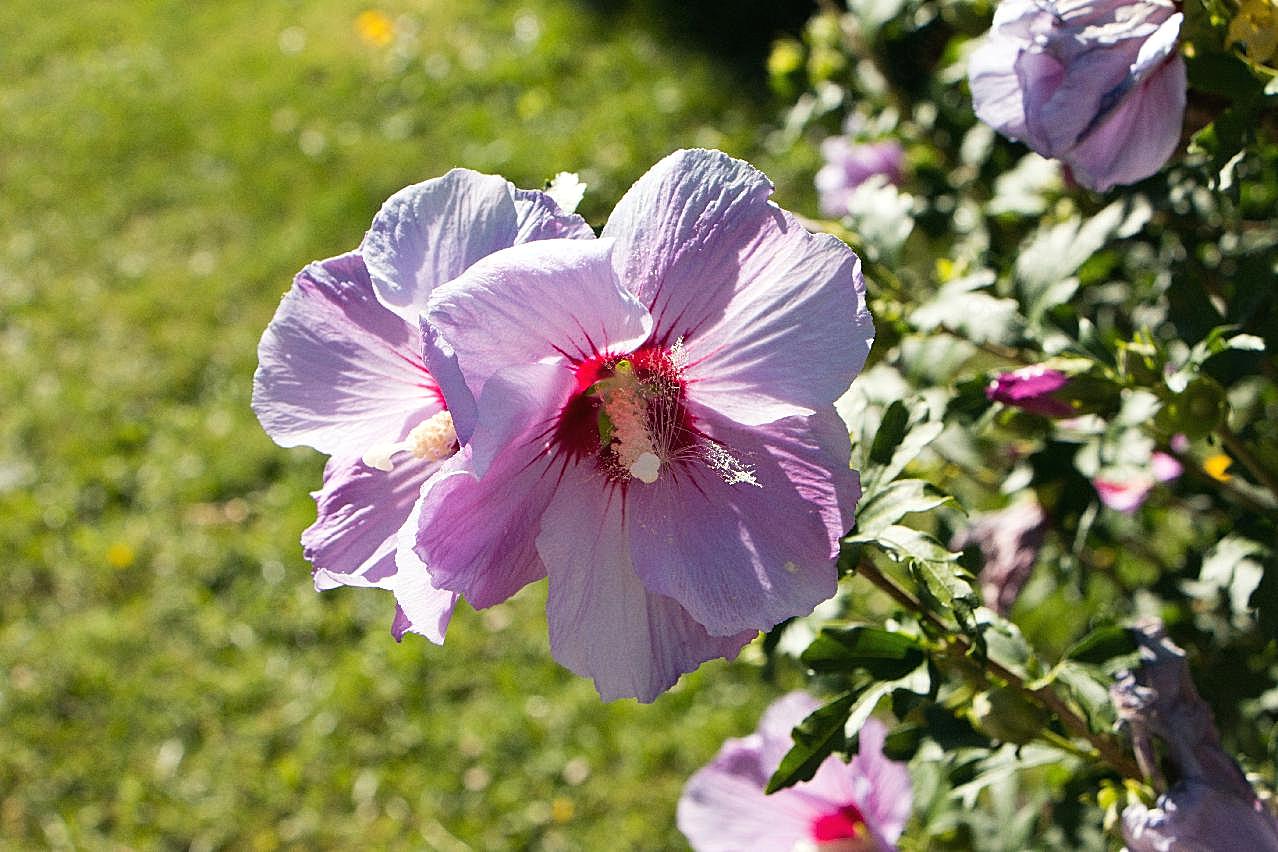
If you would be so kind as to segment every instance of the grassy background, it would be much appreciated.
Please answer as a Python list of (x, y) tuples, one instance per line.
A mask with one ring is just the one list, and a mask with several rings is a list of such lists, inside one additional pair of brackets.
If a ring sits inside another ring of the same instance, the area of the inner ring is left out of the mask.
[(559, 169), (579, 170), (592, 185), (582, 211), (597, 225), (630, 181), (674, 147), (709, 144), (755, 160), (777, 179), (781, 203), (810, 211), (809, 166), (769, 160), (758, 127), (771, 116), (752, 52), (714, 60), (680, 18), (662, 24), (661, 3), (448, 0), (384, 5), (395, 31), (386, 45), (359, 36), (360, 2), (89, 0), (70, 5), (7, 0), (0, 7), (0, 401), (0, 570), (0, 844), (16, 847), (272, 848), (359, 845), (438, 848), (678, 848), (672, 813), (682, 781), (730, 735), (744, 733), (776, 691), (749, 663), (707, 665), (654, 705), (600, 704), (590, 684), (558, 668), (548, 656), (541, 587), (488, 612), (459, 611), (445, 647), (390, 640), (391, 597), (378, 592), (314, 592), (296, 538), (312, 519), (322, 457), (271, 445), (248, 408), (256, 342), (297, 268), (356, 245), (379, 203), (397, 188), (464, 164), (534, 187)]

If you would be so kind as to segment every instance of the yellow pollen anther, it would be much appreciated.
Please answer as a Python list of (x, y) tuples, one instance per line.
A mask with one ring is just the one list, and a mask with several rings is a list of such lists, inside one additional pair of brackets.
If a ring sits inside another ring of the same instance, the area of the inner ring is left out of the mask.
[(364, 454), (362, 462), (369, 467), (388, 472), (393, 469), (392, 457), (401, 452), (409, 452), (418, 459), (438, 461), (448, 458), (453, 453), (457, 438), (451, 414), (447, 411), (440, 411), (413, 428), (403, 441), (375, 445)]
[(445, 459), (451, 455), (457, 439), (452, 417), (450, 411), (440, 411), (413, 429), (407, 437), (411, 451), (417, 458), (436, 461)]

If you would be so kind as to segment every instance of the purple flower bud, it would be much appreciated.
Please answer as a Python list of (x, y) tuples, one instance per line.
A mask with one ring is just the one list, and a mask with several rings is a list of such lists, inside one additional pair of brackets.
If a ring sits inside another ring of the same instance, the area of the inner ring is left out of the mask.
[(1004, 616), (1008, 613), (1031, 574), (1048, 529), (1047, 516), (1037, 500), (1031, 497), (1000, 510), (975, 516), (969, 526), (955, 535), (951, 541), (951, 547), (959, 549), (972, 545), (979, 546), (984, 562), (980, 577), (985, 605)]
[(1031, 413), (1054, 418), (1072, 417), (1077, 413), (1069, 403), (1055, 395), (1069, 383), (1068, 377), (1060, 371), (1040, 366), (1032, 366), (998, 375), (986, 389), (986, 395), (989, 400), (1020, 408)]
[(1169, 0), (1004, 0), (997, 8), (991, 30), (969, 61), (969, 78), (977, 117), (1004, 135), (1024, 142), (1041, 155), (1062, 160), (1080, 185), (1099, 191), (1145, 179), (1161, 168), (1178, 146), (1186, 98), (1186, 69), (1176, 49), (1183, 16)]
[(883, 175), (893, 184), (899, 183), (902, 177), (904, 152), (900, 144), (894, 140), (864, 143), (855, 143), (845, 136), (827, 138), (821, 146), (825, 164), (815, 176), (815, 184), (819, 194), (822, 213), (828, 216), (842, 216), (848, 213), (853, 190), (875, 175)]
[(1138, 762), (1156, 787), (1165, 787), (1150, 738), (1161, 738), (1177, 778), (1151, 809), (1139, 804), (1126, 807), (1122, 819), (1124, 838), (1130, 852), (1172, 852), (1211, 849), (1231, 849), (1267, 852), (1278, 850), (1278, 821), (1260, 802), (1235, 761), (1223, 750), (1209, 706), (1198, 694), (1190, 676), (1184, 652), (1167, 638), (1160, 622), (1150, 621), (1136, 626), (1141, 662), (1137, 670), (1121, 673), (1109, 693), (1123, 725), (1129, 730)]

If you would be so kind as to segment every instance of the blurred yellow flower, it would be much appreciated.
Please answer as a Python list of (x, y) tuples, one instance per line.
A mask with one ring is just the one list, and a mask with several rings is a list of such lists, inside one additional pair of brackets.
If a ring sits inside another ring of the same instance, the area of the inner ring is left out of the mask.
[(366, 10), (358, 15), (355, 21), (355, 28), (361, 39), (372, 46), (383, 47), (390, 43), (394, 36), (394, 22), (383, 12), (376, 10)]
[(552, 801), (551, 810), (551, 815), (554, 822), (560, 824), (566, 823), (572, 819), (575, 809), (573, 801), (569, 799), (561, 797), (557, 797)]
[(1278, 53), (1278, 0), (1243, 0), (1237, 13), (1230, 24), (1228, 35), (1230, 43), (1242, 43), (1247, 57), (1257, 63), (1269, 63)]
[(129, 544), (125, 542), (115, 542), (108, 547), (105, 554), (106, 561), (112, 568), (123, 569), (131, 566), (135, 560), (136, 554), (135, 549)]
[(1232, 478), (1231, 474), (1227, 473), (1227, 469), (1231, 466), (1232, 460), (1228, 455), (1221, 453), (1217, 453), (1206, 459), (1203, 463), (1203, 468), (1210, 476), (1219, 481), (1224, 482), (1228, 481)]

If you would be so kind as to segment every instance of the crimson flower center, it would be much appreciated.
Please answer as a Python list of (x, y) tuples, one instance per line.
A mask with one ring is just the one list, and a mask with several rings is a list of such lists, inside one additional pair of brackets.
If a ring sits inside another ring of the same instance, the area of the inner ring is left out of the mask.
[(836, 811), (822, 815), (812, 823), (811, 830), (813, 839), (819, 843), (833, 841), (862, 839), (868, 834), (866, 822), (858, 807), (852, 803), (841, 807)]
[(554, 429), (554, 442), (558, 450), (578, 460), (593, 459), (600, 471), (616, 482), (628, 482), (632, 477), (646, 483), (654, 483), (669, 464), (695, 453), (698, 437), (685, 401), (685, 383), (681, 376), (681, 348), (678, 343), (671, 350), (649, 345), (623, 355), (596, 354), (573, 364), (577, 386), (560, 413)]

